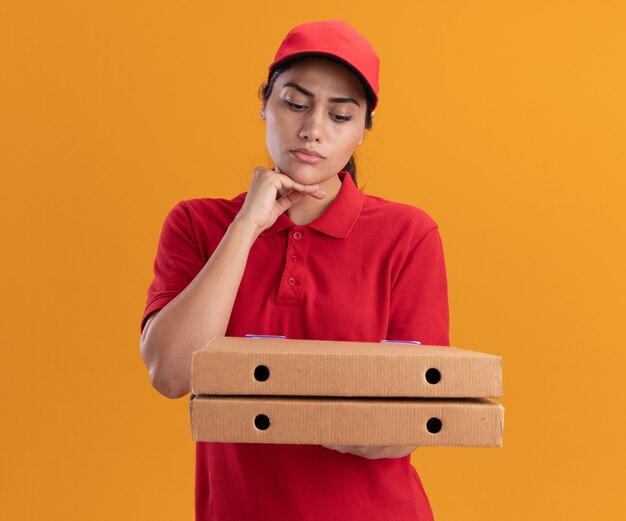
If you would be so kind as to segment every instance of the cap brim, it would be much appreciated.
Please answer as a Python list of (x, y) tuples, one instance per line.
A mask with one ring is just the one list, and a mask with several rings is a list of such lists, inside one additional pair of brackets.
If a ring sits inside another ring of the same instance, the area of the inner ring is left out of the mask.
[(276, 69), (280, 67), (288, 64), (300, 58), (313, 57), (322, 57), (343, 65), (359, 78), (364, 88), (366, 94), (373, 108), (378, 104), (378, 98), (369, 83), (360, 71), (348, 62), (337, 56), (329, 53), (319, 52), (301, 52), (286, 57), (272, 64), (269, 70), (270, 77)]

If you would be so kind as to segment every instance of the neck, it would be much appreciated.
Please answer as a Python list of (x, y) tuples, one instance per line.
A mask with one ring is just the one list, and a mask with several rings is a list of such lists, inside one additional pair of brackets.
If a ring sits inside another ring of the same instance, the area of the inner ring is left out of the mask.
[(325, 191), (326, 195), (323, 199), (319, 199), (309, 196), (304, 197), (301, 201), (289, 208), (286, 213), (290, 220), (295, 224), (300, 225), (304, 225), (309, 223), (321, 216), (337, 196), (341, 188), (342, 183), (337, 175), (320, 184), (320, 188)]

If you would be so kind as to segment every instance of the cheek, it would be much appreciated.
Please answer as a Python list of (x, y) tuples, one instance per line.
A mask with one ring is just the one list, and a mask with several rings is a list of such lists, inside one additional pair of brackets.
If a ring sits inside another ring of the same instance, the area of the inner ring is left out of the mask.
[(273, 116), (268, 116), (266, 120), (266, 141), (270, 146), (270, 142), (275, 147), (280, 146), (280, 144), (284, 142), (289, 130), (289, 122), (283, 119), (279, 119)]
[(266, 121), (266, 142), (268, 150), (271, 152), (279, 148), (279, 145), (282, 139), (278, 128), (270, 121)]
[(266, 144), (267, 150), (275, 166), (276, 166), (284, 170), (286, 161), (285, 152), (288, 142), (286, 138), (287, 131), (283, 121), (280, 125), (275, 119), (268, 117), (266, 121)]
[(336, 141), (338, 144), (338, 152), (343, 156), (349, 157), (359, 144), (361, 133), (360, 131), (355, 131), (354, 129), (350, 129), (350, 131), (346, 132), (342, 132), (338, 133), (335, 137)]

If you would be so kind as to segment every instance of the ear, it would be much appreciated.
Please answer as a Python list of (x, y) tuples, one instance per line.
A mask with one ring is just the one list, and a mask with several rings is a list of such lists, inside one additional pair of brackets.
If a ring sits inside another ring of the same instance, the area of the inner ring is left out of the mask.
[[(364, 128), (363, 132), (357, 144), (357, 146), (361, 145), (364, 139), (365, 133), (367, 132), (367, 128)], [(371, 114), (371, 118), (373, 119), (375, 115), (375, 111), (372, 111)]]
[(261, 120), (265, 120), (265, 116), (264, 109), (263, 107), (260, 112), (260, 118)]
[(361, 145), (363, 142), (365, 134), (367, 130), (368, 129), (364, 129), (361, 135), (357, 144), (357, 146)]

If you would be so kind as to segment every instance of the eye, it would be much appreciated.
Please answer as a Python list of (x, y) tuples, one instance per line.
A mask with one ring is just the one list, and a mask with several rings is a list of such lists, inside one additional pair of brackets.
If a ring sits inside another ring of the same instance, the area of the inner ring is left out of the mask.
[(349, 121), (353, 119), (352, 116), (343, 116), (338, 114), (334, 114), (330, 113), (331, 116), (335, 121), (340, 122), (345, 122)]
[(287, 99), (284, 99), (285, 103), (291, 108), (295, 110), (301, 110), (306, 107), (303, 105), (297, 104), (292, 102)]

